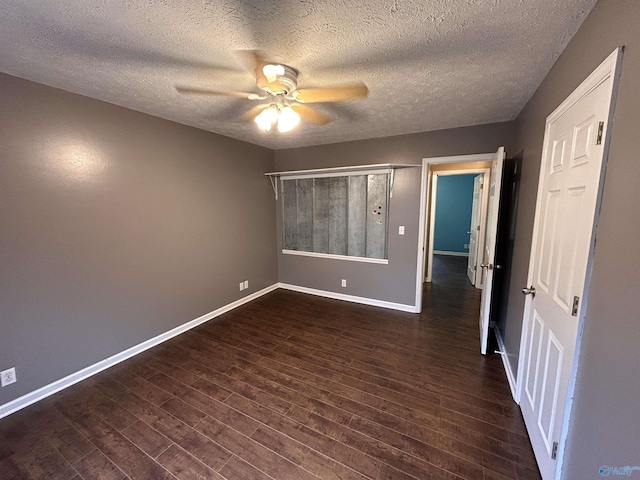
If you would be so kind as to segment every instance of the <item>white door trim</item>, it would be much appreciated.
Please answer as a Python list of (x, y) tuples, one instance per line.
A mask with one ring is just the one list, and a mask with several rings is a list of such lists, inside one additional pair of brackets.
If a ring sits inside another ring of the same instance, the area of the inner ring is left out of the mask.
[[(580, 355), (580, 350), (590, 283), (593, 263), (596, 229), (598, 224), (611, 132), (610, 128), (613, 120), (618, 81), (620, 76), (622, 48), (618, 47), (546, 118), (545, 133), (541, 163), (545, 158), (550, 147), (548, 132), (552, 123), (582, 98), (608, 79), (613, 78), (611, 85), (611, 99), (609, 113), (605, 123), (603, 138), (604, 147), (594, 219), (585, 279), (585, 286), (578, 314), (578, 329), (573, 358), (572, 370), (570, 375), (560, 438), (558, 448), (558, 459), (556, 467), (556, 478), (561, 474), (563, 465), (568, 428), (571, 417), (576, 377)], [(518, 363), (515, 401), (520, 405), (524, 382), (523, 376), (525, 367), (529, 325), (527, 314), (531, 307), (531, 297), (526, 296)], [(535, 258), (534, 245), (532, 244), (527, 281), (527, 286), (533, 284)], [(541, 191), (544, 185), (539, 180), (536, 204), (536, 212), (540, 209), (542, 199)], [(532, 240), (538, 237), (539, 225), (534, 225)]]
[(427, 237), (425, 232), (426, 224), (427, 200), (430, 194), (428, 185), (429, 171), (429, 166), (433, 164), (462, 163), (493, 160), (495, 152), (490, 153), (426, 158), (422, 158), (422, 172), (420, 201), (418, 248), (416, 275), (416, 286), (415, 305), (417, 313), (421, 313), (423, 284), (425, 277), (425, 258)]

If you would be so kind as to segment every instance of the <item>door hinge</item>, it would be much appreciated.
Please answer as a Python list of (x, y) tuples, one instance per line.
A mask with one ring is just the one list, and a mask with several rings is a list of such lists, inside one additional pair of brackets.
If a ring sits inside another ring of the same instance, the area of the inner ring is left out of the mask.
[(604, 126), (604, 122), (600, 121), (602, 122), (599, 122), (598, 127), (596, 141), (596, 145), (601, 145), (602, 143), (603, 134)]
[(572, 311), (571, 315), (573, 316), (577, 316), (578, 312), (579, 301), (579, 297), (578, 296), (574, 296), (573, 300)]
[(552, 460), (556, 460), (557, 456), (558, 444), (558, 442), (553, 442), (551, 453), (551, 458)]

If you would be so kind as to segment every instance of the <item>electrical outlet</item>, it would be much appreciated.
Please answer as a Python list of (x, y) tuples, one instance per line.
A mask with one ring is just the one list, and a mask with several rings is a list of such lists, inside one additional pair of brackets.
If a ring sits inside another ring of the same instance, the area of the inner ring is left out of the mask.
[(8, 385), (16, 382), (16, 371), (15, 366), (11, 368), (0, 372), (1, 386), (4, 387)]
[(464, 244), (464, 248), (467, 249), (469, 249), (469, 244)]
[(244, 282), (240, 282), (239, 285), (239, 290), (242, 291), (244, 290), (245, 286), (244, 287)]
[(342, 279), (341, 281), (341, 285), (342, 287), (346, 287), (347, 285), (346, 279)]
[(249, 288), (249, 284), (248, 280), (245, 280), (244, 283), (244, 289), (248, 289)]

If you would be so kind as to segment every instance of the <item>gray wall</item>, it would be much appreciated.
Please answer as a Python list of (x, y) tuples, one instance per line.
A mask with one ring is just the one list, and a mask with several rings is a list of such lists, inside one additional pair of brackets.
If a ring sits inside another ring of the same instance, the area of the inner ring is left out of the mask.
[[(421, 168), (410, 168), (397, 170), (389, 214), (389, 265), (382, 265), (279, 254), (278, 261), (280, 282), (333, 292), (370, 298), (412, 306), (415, 301)], [(400, 163), (421, 165), (422, 158), (444, 156), (485, 153), (494, 151), (503, 144), (510, 150), (514, 129), (513, 123), (494, 124), (375, 139), (294, 149), (275, 151), (275, 167), (281, 171), (343, 166), (388, 163)], [(278, 246), (281, 251), (281, 205), (278, 203)], [(399, 225), (405, 225), (405, 236), (398, 235)], [(347, 280), (347, 288), (342, 288), (339, 282), (343, 278)]]
[[(0, 306), (0, 370), (16, 366), (18, 382), (0, 390), (0, 405), (13, 399), (276, 282), (277, 272), (274, 201), (271, 187), (263, 172), (273, 170), (273, 151), (5, 75), (0, 75)], [(251, 288), (241, 294), (237, 283), (248, 278)]]
[(613, 126), (593, 269), (579, 360), (574, 405), (571, 416), (563, 477), (570, 480), (599, 478), (598, 469), (601, 465), (619, 466), (640, 465), (640, 384), (638, 373), (640, 366), (640, 255), (635, 251), (640, 222), (640, 190), (637, 183), (640, 178), (640, 124), (638, 117), (640, 110), (640, 3), (636, 0), (600, 0), (517, 120), (516, 150), (523, 149), (522, 179), (509, 306), (510, 310), (505, 341), (508, 352), (517, 354), (524, 301), (520, 292), (526, 280), (545, 119), (617, 46), (626, 45)]

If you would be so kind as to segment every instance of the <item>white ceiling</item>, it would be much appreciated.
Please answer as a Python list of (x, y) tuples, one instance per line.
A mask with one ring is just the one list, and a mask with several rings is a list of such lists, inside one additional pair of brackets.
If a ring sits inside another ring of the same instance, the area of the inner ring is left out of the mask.
[[(597, 0), (269, 0), (0, 0), (0, 71), (274, 149), (330, 143), (511, 120), (518, 115)], [(238, 51), (259, 49), (270, 53), (274, 59), (300, 69), (299, 88), (338, 85), (362, 80), (371, 90), (368, 99), (317, 106), (334, 120), (326, 126), (304, 125), (286, 134), (260, 132), (254, 123), (242, 123), (238, 118), (257, 102), (232, 98), (178, 94), (174, 88), (175, 84), (256, 92), (252, 75), (246, 70)]]

